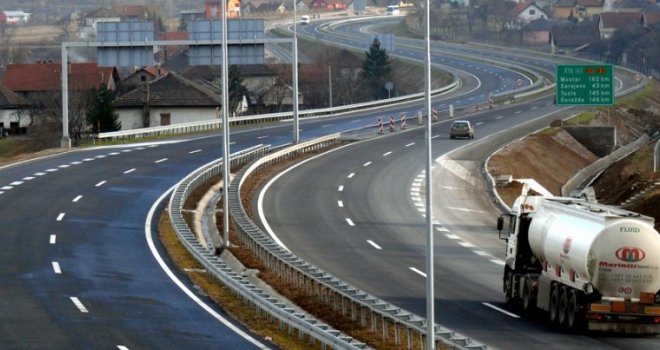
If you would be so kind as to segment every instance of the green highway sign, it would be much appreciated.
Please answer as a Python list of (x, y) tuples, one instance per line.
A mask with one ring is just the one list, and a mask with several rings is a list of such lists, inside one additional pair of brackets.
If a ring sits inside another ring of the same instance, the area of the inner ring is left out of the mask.
[(614, 89), (613, 66), (609, 64), (583, 64), (578, 65), (556, 65), (556, 105), (614, 105)]

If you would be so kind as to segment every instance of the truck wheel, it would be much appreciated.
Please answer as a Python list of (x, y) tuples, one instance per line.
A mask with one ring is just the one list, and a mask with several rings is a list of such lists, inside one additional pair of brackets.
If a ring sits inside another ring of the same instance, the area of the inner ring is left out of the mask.
[(560, 295), (558, 311), (559, 311), (558, 318), (558, 324), (563, 327), (567, 324), (568, 300), (569, 297), (568, 294), (567, 288), (563, 287), (562, 287), (560, 291)]
[(513, 302), (513, 278), (512, 273), (509, 269), (508, 266), (505, 270), (504, 278), (503, 283), (503, 291), (505, 294), (505, 300), (506, 304), (512, 304)]
[(581, 301), (576, 291), (572, 290), (569, 294), (568, 302), (567, 317), (567, 326), (569, 330), (576, 333), (582, 331), (584, 327), (584, 316), (580, 306)]
[(549, 314), (549, 318), (551, 323), (557, 323), (558, 319), (559, 300), (560, 298), (559, 288), (556, 286), (552, 286), (551, 296), (550, 299)]
[(529, 313), (533, 310), (536, 304), (536, 297), (532, 285), (531, 287), (532, 282), (528, 277), (523, 288), (522, 302), (522, 306), (524, 311)]

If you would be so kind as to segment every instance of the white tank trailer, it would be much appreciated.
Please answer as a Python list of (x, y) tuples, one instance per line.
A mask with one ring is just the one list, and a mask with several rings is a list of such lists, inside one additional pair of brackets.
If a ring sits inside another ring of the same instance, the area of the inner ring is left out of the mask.
[[(607, 331), (636, 334), (660, 334), (660, 235), (653, 227), (654, 222), (652, 218), (618, 208), (571, 198), (554, 198), (526, 195), (525, 191), (514, 203), (512, 214), (503, 214), (497, 222), (501, 238), (507, 240), (506, 262), (503, 280), (503, 287), (507, 302), (521, 305), (523, 310), (528, 311), (539, 309), (547, 311), (551, 322), (563, 328), (578, 330)], [(506, 220), (509, 224), (507, 232), (502, 232)]]

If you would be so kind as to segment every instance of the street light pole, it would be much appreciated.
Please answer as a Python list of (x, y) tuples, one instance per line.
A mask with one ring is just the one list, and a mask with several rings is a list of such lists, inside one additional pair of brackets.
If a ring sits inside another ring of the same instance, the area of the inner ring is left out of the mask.
[(298, 53), (297, 44), (297, 20), (296, 16), (297, 10), (296, 0), (293, 0), (293, 10), (294, 14), (293, 21), (293, 31), (294, 35), (293, 42), (293, 78), (293, 108), (293, 136), (292, 143), (296, 144), (300, 142), (299, 133), (298, 102), (298, 60), (297, 51)]
[(432, 197), (432, 150), (431, 143), (432, 137), (431, 98), (430, 94), (431, 88), (431, 80), (430, 69), (431, 65), (430, 42), (430, 9), (429, 11), (430, 0), (425, 0), (425, 52), (426, 56), (425, 65), (425, 107), (427, 116), (425, 137), (426, 147), (426, 175), (425, 179), (426, 193), (426, 224), (427, 236), (426, 243), (427, 247), (426, 266), (426, 292), (427, 296), (426, 305), (427, 333), (427, 339), (426, 348), (429, 350), (435, 350), (435, 336), (434, 332), (435, 328), (434, 305), (434, 251)]
[(222, 107), (223, 143), (223, 220), (224, 248), (230, 247), (229, 234), (229, 200), (228, 196), (230, 165), (230, 130), (228, 118), (228, 60), (227, 43), (228, 37), (227, 33), (226, 0), (221, 0), (222, 4), (221, 8), (222, 14), (222, 44), (221, 48), (222, 58), (221, 67), (222, 71), (221, 75), (222, 79)]

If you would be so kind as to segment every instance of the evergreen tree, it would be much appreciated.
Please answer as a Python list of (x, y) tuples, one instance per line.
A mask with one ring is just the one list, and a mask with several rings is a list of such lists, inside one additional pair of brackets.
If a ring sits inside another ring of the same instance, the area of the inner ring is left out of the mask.
[(243, 84), (243, 80), (240, 74), (239, 69), (237, 65), (230, 65), (228, 71), (228, 87), (229, 111), (230, 113), (236, 111), (238, 105), (242, 100), (244, 95), (248, 95), (248, 90)]
[(385, 88), (385, 83), (391, 79), (391, 68), (388, 54), (385, 49), (381, 48), (381, 44), (377, 37), (375, 38), (366, 54), (366, 58), (362, 67), (362, 80), (374, 99), (380, 99), (387, 98), (387, 92)]
[(114, 98), (114, 92), (110, 91), (104, 83), (97, 92), (92, 107), (87, 114), (87, 121), (92, 127), (94, 133), (116, 131), (121, 130), (121, 125), (118, 114), (114, 112), (114, 107), (111, 105)]

